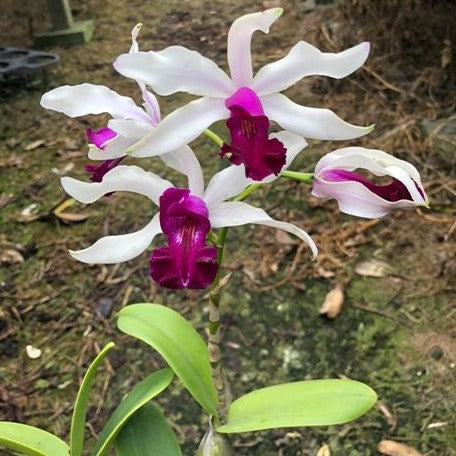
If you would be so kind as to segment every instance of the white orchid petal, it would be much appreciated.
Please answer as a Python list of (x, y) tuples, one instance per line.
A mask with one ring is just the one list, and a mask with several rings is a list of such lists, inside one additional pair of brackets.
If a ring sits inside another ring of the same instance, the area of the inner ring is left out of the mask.
[[(379, 150), (353, 146), (338, 149), (327, 154), (320, 160), (316, 167), (316, 174), (321, 169), (328, 166), (334, 167), (333, 163), (346, 169), (352, 170), (356, 167), (362, 167), (378, 175), (383, 175), (386, 168), (390, 166), (395, 166), (399, 167), (408, 173), (416, 183), (421, 183), (420, 176), (418, 171), (415, 166), (408, 162), (383, 151)], [(383, 170), (380, 174), (372, 167), (377, 165), (377, 169)]]
[(79, 261), (90, 264), (111, 264), (123, 262), (133, 259), (145, 251), (157, 234), (161, 233), (159, 214), (156, 214), (150, 222), (142, 229), (136, 232), (122, 235), (115, 235), (103, 237), (87, 248), (76, 251), (70, 251), (70, 255)]
[(131, 53), (135, 53), (138, 52), (139, 48), (137, 41), (137, 38), (141, 29), (143, 24), (141, 23), (137, 23), (132, 30), (131, 35), (132, 40), (132, 44), (129, 52)]
[(268, 33), (271, 25), (279, 18), (283, 11), (282, 8), (273, 8), (262, 12), (247, 14), (236, 19), (233, 23), (228, 33), (227, 56), (229, 66), (232, 79), (237, 88), (249, 86), (253, 79), (253, 75), (250, 46), (253, 33), (258, 30)]
[(128, 153), (136, 157), (146, 157), (155, 156), (175, 150), (191, 142), (213, 123), (219, 120), (229, 118), (229, 112), (222, 99), (210, 98), (201, 98), (183, 106), (174, 111), (162, 120), (162, 122), (152, 131), (150, 135), (137, 143), (129, 149)]
[(245, 225), (250, 223), (263, 225), (281, 229), (295, 235), (305, 242), (310, 248), (314, 257), (316, 257), (318, 250), (313, 240), (306, 232), (292, 224), (275, 220), (270, 217), (263, 209), (255, 207), (243, 202), (224, 202), (219, 205), (209, 209), (209, 217), (212, 227), (217, 228)]
[(187, 176), (188, 180), (188, 185), (191, 193), (201, 198), (202, 198), (204, 191), (204, 179), (202, 170), (199, 162), (195, 154), (189, 146), (184, 146), (176, 150), (160, 155), (160, 157), (166, 165)]
[(344, 121), (329, 109), (325, 109), (306, 107), (296, 104), (282, 94), (274, 94), (261, 97), (261, 100), (266, 116), (272, 120), (276, 121), (282, 128), (296, 134), (308, 138), (324, 140), (343, 140), (356, 138), (367, 134), (372, 131), (373, 126), (365, 127), (355, 126)]
[(103, 160), (114, 159), (126, 156), (127, 154), (126, 152), (128, 148), (137, 142), (137, 140), (121, 137), (123, 136), (118, 136), (113, 139), (105, 143), (104, 149), (98, 149), (94, 144), (89, 144), (88, 158), (92, 160)]
[(139, 167), (135, 166), (125, 166), (119, 165), (104, 175), (102, 182), (98, 182), (92, 183), (80, 181), (76, 179), (68, 177), (62, 177), (61, 183), (66, 192), (71, 196), (77, 200), (84, 203), (92, 203), (108, 193), (119, 191), (127, 191), (136, 193), (146, 196), (158, 205), (160, 196), (164, 191), (173, 185), (169, 182), (156, 175), (146, 171)]
[[(413, 201), (420, 203), (424, 203), (425, 199), (422, 195), (417, 189), (417, 185), (407, 172), (401, 168), (396, 166), (390, 166), (385, 169), (386, 173), (395, 179), (401, 182), (407, 189)], [(423, 192), (424, 195), (424, 189)]]
[(41, 99), (40, 103), (44, 108), (63, 113), (70, 117), (74, 117), (83, 116), (89, 114), (95, 114), (108, 113), (113, 117), (128, 119), (137, 119), (145, 122), (149, 122), (149, 118), (142, 108), (137, 106), (131, 98), (119, 95), (114, 91), (105, 86), (85, 83), (79, 85), (71, 86), (67, 85), (56, 88), (44, 94)]
[(152, 125), (143, 123), (133, 119), (111, 119), (108, 123), (108, 127), (116, 133), (126, 138), (135, 140), (137, 141), (141, 139), (150, 134), (154, 127)]
[(380, 197), (358, 182), (354, 181), (328, 182), (323, 180), (318, 177), (314, 177), (312, 195), (319, 198), (332, 199), (336, 199), (340, 211), (350, 215), (367, 218), (377, 218), (385, 216), (394, 209), (403, 209), (416, 207), (418, 203), (408, 200), (401, 200), (393, 202), (388, 201)]
[(152, 51), (123, 54), (118, 57), (114, 64), (115, 69), (124, 76), (140, 81), (151, 87), (158, 95), (168, 95), (182, 91), (196, 95), (226, 98), (234, 91), (234, 87), (229, 77), (211, 60), (204, 57), (199, 53), (180, 46), (172, 46), (157, 52)]
[(370, 49), (370, 44), (365, 42), (341, 52), (337, 53), (324, 53), (315, 47), (308, 43), (301, 41), (296, 44), (285, 57), (275, 62), (269, 64), (260, 69), (256, 75), (250, 87), (260, 95), (265, 95), (280, 92), (286, 89), (304, 77), (310, 75), (322, 75), (340, 79), (350, 74), (362, 66), (366, 60)]
[(144, 83), (138, 82), (138, 84), (141, 90), (144, 102), (143, 106), (147, 113), (151, 119), (151, 124), (154, 126), (158, 124), (161, 120), (161, 116), (160, 109), (157, 99), (154, 94), (147, 90)]
[(210, 181), (206, 189), (204, 196), (204, 200), (207, 206), (210, 208), (219, 204), (220, 203), (240, 194), (252, 181), (245, 176), (245, 170), (244, 166), (231, 165), (215, 174)]

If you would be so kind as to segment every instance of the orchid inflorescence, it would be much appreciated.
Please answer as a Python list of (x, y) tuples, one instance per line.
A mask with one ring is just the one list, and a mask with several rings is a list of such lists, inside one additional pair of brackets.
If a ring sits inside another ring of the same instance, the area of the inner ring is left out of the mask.
[[(365, 42), (338, 53), (325, 53), (303, 41), (298, 42), (285, 57), (262, 68), (253, 76), (250, 46), (252, 36), (258, 29), (266, 33), (283, 12), (280, 7), (245, 15), (235, 20), (228, 33), (227, 59), (231, 78), (213, 62), (197, 52), (181, 46), (171, 46), (159, 51), (139, 51), (137, 39), (142, 24), (133, 27), (130, 51), (119, 56), (113, 66), (121, 74), (136, 81), (142, 97), (142, 106), (104, 86), (85, 83), (73, 86), (61, 86), (44, 94), (40, 102), (43, 107), (74, 117), (106, 113), (112, 116), (107, 125), (86, 129), (90, 159), (102, 163), (86, 165), (88, 182), (65, 176), (61, 181), (63, 188), (75, 200), (88, 204), (108, 195), (124, 191), (146, 196), (158, 210), (148, 223), (137, 232), (103, 237), (87, 248), (69, 252), (75, 259), (88, 264), (111, 264), (129, 261), (144, 252), (158, 235), (163, 234), (166, 240), (152, 250), (150, 257), (150, 275), (155, 282), (166, 288), (210, 289), (207, 347), (197, 330), (176, 311), (163, 305), (147, 303), (128, 305), (120, 311), (117, 323), (120, 330), (148, 344), (161, 354), (169, 367), (152, 373), (135, 386), (114, 411), (99, 436), (92, 452), (94, 456), (105, 456), (114, 444), (118, 456), (181, 455), (177, 440), (160, 411), (149, 401), (170, 385), (175, 374), (211, 419), (197, 454), (207, 456), (226, 456), (230, 454), (229, 443), (222, 435), (283, 427), (328, 425), (346, 423), (366, 413), (376, 402), (376, 394), (369, 386), (350, 379), (305, 380), (270, 386), (248, 393), (232, 402), (229, 385), (220, 361), (220, 288), (228, 281), (221, 279), (220, 271), (227, 228), (249, 224), (264, 225), (289, 232), (307, 244), (315, 258), (318, 248), (307, 232), (291, 223), (274, 219), (263, 210), (244, 201), (256, 189), (285, 177), (312, 185), (311, 195), (318, 198), (335, 199), (341, 212), (365, 218), (380, 218), (393, 210), (427, 206), (428, 200), (418, 172), (414, 166), (383, 151), (352, 146), (332, 151), (319, 159), (313, 174), (289, 170), (297, 154), (307, 147), (306, 139), (331, 140), (349, 140), (368, 134), (374, 128), (350, 125), (328, 109), (300, 106), (280, 93), (304, 77), (313, 74), (342, 79), (362, 66), (369, 55), (370, 44)], [(76, 399), (70, 431), (70, 445), (45, 431), (18, 423), (0, 421), (0, 445), (22, 453), (50, 456), (82, 456), (89, 391), (98, 366), (114, 344), (110, 342), (98, 355), (87, 370)], [(217, 145), (217, 154), (226, 164), (205, 183), (200, 162), (188, 144), (203, 133)], [(185, 176), (185, 183), (177, 186), (155, 173), (136, 165), (125, 164), (125, 159), (157, 156), (170, 168)], [(201, 97), (162, 117), (154, 92), (164, 97), (181, 91)], [(226, 122), (228, 140), (224, 141), (208, 128), (220, 119)], [(273, 121), (282, 129), (277, 132), (270, 131)]]
[[(171, 46), (159, 51), (139, 51), (137, 40), (140, 24), (133, 28), (131, 50), (117, 58), (113, 66), (119, 73), (136, 81), (142, 94), (143, 107), (137, 106), (131, 98), (120, 95), (104, 86), (88, 84), (58, 87), (42, 96), (41, 106), (75, 117), (90, 114), (109, 113), (112, 118), (107, 125), (97, 130), (88, 129), (89, 158), (103, 161), (100, 166), (86, 165), (93, 182), (87, 183), (66, 177), (62, 179), (63, 188), (76, 200), (89, 203), (112, 191), (129, 191), (148, 196), (159, 208), (159, 212), (146, 227), (135, 233), (105, 237), (86, 249), (70, 252), (73, 257), (85, 263), (116, 263), (130, 260), (144, 251), (158, 233), (167, 236), (167, 245), (153, 250), (150, 263), (151, 277), (160, 285), (171, 288), (205, 288), (212, 283), (218, 268), (215, 247), (206, 244), (210, 229), (254, 223), (272, 226), (295, 234), (310, 246), (314, 256), (318, 250), (309, 235), (294, 225), (273, 220), (262, 210), (241, 201), (229, 201), (254, 183), (266, 184), (274, 180), (286, 171), (297, 154), (307, 146), (306, 139), (335, 140), (353, 139), (369, 133), (373, 127), (358, 127), (345, 122), (330, 110), (300, 106), (280, 93), (306, 75), (322, 75), (338, 78), (345, 77), (363, 65), (371, 47), (365, 42), (339, 53), (325, 53), (303, 41), (296, 44), (284, 58), (263, 67), (253, 76), (250, 48), (251, 35), (258, 29), (266, 33), (283, 11), (278, 7), (262, 12), (244, 15), (233, 22), (228, 35), (227, 55), (231, 78), (213, 62), (197, 52), (181, 46)], [(316, 166), (312, 193), (315, 197), (336, 199), (342, 212), (367, 218), (380, 217), (395, 209), (428, 204), (416, 167), (381, 151), (355, 146), (334, 151), (323, 157)], [(188, 144), (218, 120), (225, 120), (231, 140), (220, 144), (219, 155), (231, 161), (231, 166), (214, 175), (205, 192), (200, 164)], [(157, 175), (135, 166), (119, 165), (125, 156), (142, 157), (159, 156), (166, 164), (188, 176), (188, 187), (177, 188)], [(162, 121), (156, 97), (146, 87), (163, 96), (183, 91), (201, 97), (170, 113)], [(357, 168), (379, 176), (389, 176), (392, 183), (381, 185), (358, 173)], [(271, 120), (284, 129), (277, 133), (269, 133)]]

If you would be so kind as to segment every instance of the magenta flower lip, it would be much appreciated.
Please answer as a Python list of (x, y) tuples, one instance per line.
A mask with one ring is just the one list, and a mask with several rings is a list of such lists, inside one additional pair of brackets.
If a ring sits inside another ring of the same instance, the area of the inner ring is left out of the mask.
[(412, 197), (404, 184), (398, 180), (393, 178), (391, 183), (384, 185), (378, 185), (361, 175), (353, 172), (341, 169), (336, 169), (332, 170), (326, 171), (322, 174), (323, 179), (330, 182), (358, 182), (360, 183), (373, 193), (385, 200), (391, 202), (395, 202), (401, 200), (407, 200), (412, 201)]
[(224, 102), (231, 113), (226, 123), (231, 135), (231, 144), (223, 144), (221, 151), (221, 157), (227, 156), (231, 163), (235, 165), (244, 165), (246, 177), (259, 182), (271, 174), (278, 175), (286, 163), (286, 149), (282, 142), (275, 138), (269, 139), (269, 120), (265, 115), (260, 100), (254, 91), (244, 86)]
[(155, 248), (150, 257), (150, 275), (161, 286), (174, 289), (180, 288), (203, 289), (209, 286), (213, 282), (218, 270), (216, 247), (206, 246), (206, 238), (211, 226), (208, 217), (209, 213), (206, 204), (202, 199), (190, 194), (190, 190), (179, 188), (169, 188), (160, 196), (160, 227), (167, 238), (168, 244), (164, 247)]

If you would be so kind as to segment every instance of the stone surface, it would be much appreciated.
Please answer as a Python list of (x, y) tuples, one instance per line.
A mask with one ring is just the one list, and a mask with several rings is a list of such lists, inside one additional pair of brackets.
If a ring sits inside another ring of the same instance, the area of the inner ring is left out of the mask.
[(60, 46), (64, 47), (87, 43), (91, 40), (93, 34), (94, 26), (93, 21), (89, 20), (88, 21), (74, 22), (70, 28), (58, 30), (54, 30), (40, 34), (35, 36), (35, 44), (37, 47)]

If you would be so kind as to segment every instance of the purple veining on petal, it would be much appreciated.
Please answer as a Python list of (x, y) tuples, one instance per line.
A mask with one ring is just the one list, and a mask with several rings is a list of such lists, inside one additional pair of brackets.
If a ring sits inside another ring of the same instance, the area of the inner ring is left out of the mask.
[[(116, 159), (111, 159), (103, 161), (100, 165), (86, 165), (85, 170), (91, 175), (90, 178), (92, 182), (101, 182), (105, 174), (117, 166), (125, 157), (121, 157)], [(105, 196), (111, 195), (110, 193)]]
[(268, 139), (269, 120), (265, 115), (259, 98), (253, 90), (243, 87), (225, 101), (225, 105), (231, 112), (230, 118), (226, 122), (231, 134), (231, 144), (223, 144), (221, 151), (221, 156), (227, 156), (231, 163), (245, 166), (246, 176), (254, 180), (261, 180), (272, 174), (278, 175), (286, 162), (286, 147), (276, 138)]
[(202, 199), (190, 194), (190, 189), (168, 188), (160, 198), (160, 223), (163, 233), (167, 236), (168, 244), (164, 247), (157, 248), (152, 252), (150, 260), (150, 273), (152, 278), (162, 286), (173, 289), (182, 288), (202, 289), (208, 287), (213, 281), (218, 270), (217, 257), (217, 251), (215, 247), (205, 245), (207, 235), (210, 229), (207, 206)]
[[(398, 180), (393, 178), (392, 183), (385, 185), (378, 185), (373, 183), (363, 176), (354, 172), (341, 169), (325, 170), (321, 176), (323, 180), (334, 182), (355, 181), (360, 183), (373, 193), (387, 201), (394, 202), (401, 200), (408, 200), (413, 201), (412, 197), (404, 184)], [(418, 190), (422, 193), (418, 186), (415, 184)]]
[(103, 127), (95, 131), (90, 128), (86, 129), (86, 135), (90, 143), (94, 144), (98, 149), (104, 149), (105, 144), (109, 141), (117, 136), (117, 133), (108, 127)]

